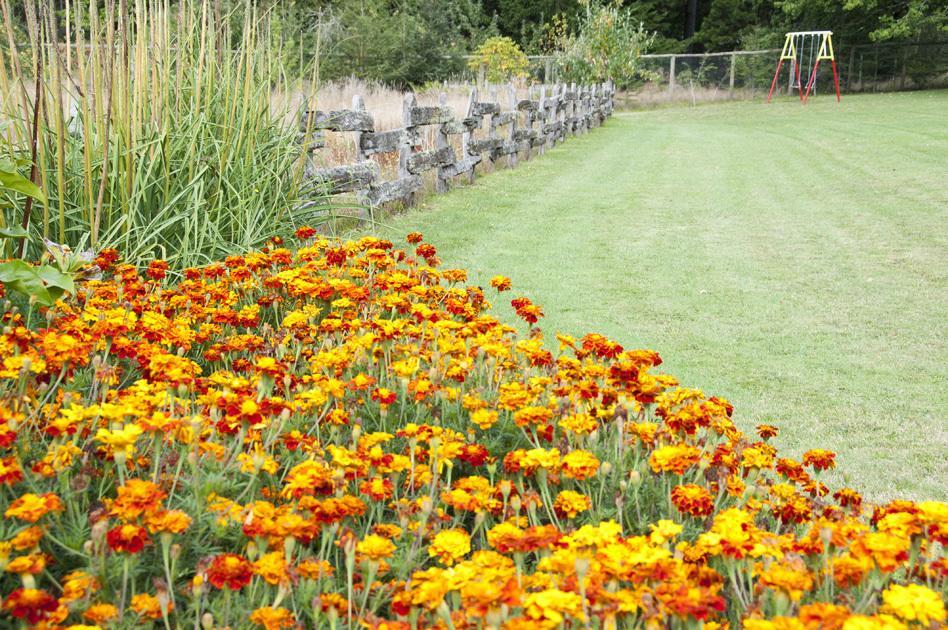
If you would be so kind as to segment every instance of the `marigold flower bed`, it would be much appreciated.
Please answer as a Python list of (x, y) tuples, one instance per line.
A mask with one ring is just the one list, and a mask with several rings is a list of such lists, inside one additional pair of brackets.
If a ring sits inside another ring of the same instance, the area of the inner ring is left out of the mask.
[[(764, 425), (746, 436), (731, 421), (732, 406), (658, 372), (659, 354), (628, 349), (599, 335), (559, 336), (553, 353), (536, 327), (523, 335), (489, 315), (484, 289), (467, 286), (464, 270), (439, 269), (436, 249), (413, 233), (405, 249), (372, 237), (349, 243), (325, 239), (303, 228), (298, 251), (274, 246), (170, 279), (160, 261), (140, 273), (106, 251), (96, 259), (106, 278), (82, 282), (76, 296), (29, 317), (8, 308), (3, 317), (0, 423), (2, 624), (44, 627), (245, 627), (500, 628), (613, 627), (876, 628), (936, 627), (945, 622), (948, 504), (933, 501), (870, 506), (851, 488), (828, 489), (818, 476), (836, 465), (834, 453), (815, 448), (798, 461), (780, 457), (770, 443), (778, 429)], [(529, 328), (544, 314), (525, 297), (511, 301)], [(509, 278), (495, 277), (488, 292), (499, 299), (511, 288)]]

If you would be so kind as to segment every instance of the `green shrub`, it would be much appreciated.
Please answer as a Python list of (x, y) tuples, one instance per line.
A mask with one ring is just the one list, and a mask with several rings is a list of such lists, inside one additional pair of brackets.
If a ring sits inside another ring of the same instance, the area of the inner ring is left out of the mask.
[(477, 48), (469, 62), (469, 67), (474, 70), (485, 68), (487, 82), (498, 83), (526, 77), (529, 64), (527, 56), (511, 38), (503, 36), (495, 36), (487, 39)]
[(640, 56), (647, 50), (655, 35), (647, 32), (641, 23), (635, 21), (628, 10), (614, 3), (589, 2), (576, 30), (570, 29), (565, 20), (554, 21), (550, 31), (559, 76), (564, 80), (585, 83), (611, 81), (621, 88), (626, 88), (647, 77), (640, 64)]

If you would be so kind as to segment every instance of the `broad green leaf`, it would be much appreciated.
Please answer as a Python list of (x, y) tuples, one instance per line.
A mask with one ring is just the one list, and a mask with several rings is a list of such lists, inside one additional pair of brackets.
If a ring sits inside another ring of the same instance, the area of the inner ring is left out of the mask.
[(54, 287), (70, 293), (75, 293), (75, 289), (72, 275), (61, 271), (49, 265), (42, 265), (36, 269), (38, 274), (49, 287)]
[(45, 195), (39, 187), (18, 173), (0, 170), (0, 188), (14, 191), (33, 198), (45, 204), (46, 200)]
[(20, 226), (16, 226), (8, 228), (0, 228), (0, 238), (5, 238), (9, 239), (16, 238), (23, 238), (28, 237), (28, 232)]
[[(20, 260), (13, 260), (0, 264), (0, 281), (9, 289), (35, 298), (38, 303), (45, 306), (52, 306), (56, 298), (47, 288), (44, 281), (35, 268)], [(56, 289), (55, 292), (61, 295), (63, 289)]]

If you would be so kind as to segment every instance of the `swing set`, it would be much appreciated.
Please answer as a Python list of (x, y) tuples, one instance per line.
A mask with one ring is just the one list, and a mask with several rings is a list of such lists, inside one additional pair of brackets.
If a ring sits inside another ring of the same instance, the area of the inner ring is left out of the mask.
[[(797, 89), (802, 103), (806, 103), (811, 93), (815, 94), (817, 74), (821, 61), (827, 60), (831, 61), (836, 96), (838, 103), (840, 99), (839, 79), (832, 40), (832, 31), (802, 31), (786, 33), (786, 38), (767, 99), (770, 102), (778, 81), (783, 61), (790, 61), (789, 90)], [(805, 85), (802, 79), (803, 72), (807, 73)]]

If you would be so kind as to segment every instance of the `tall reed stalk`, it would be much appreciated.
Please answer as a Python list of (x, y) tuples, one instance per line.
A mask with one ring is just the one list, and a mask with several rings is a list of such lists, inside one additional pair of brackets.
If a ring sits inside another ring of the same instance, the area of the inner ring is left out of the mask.
[[(32, 116), (37, 98), (40, 109), (36, 157), (37, 181), (49, 200), (33, 222), (32, 231), (54, 241), (76, 245), (86, 238), (93, 248), (118, 247), (134, 263), (160, 256), (180, 266), (196, 265), (257, 246), (269, 238), (290, 232), (301, 222), (315, 223), (324, 215), (322, 204), (302, 204), (299, 198), (304, 155), (296, 124), (299, 117), (273, 95), (287, 92), (289, 80), (281, 68), (281, 41), (267, 13), (248, 0), (238, 10), (224, 11), (219, 0), (65, 0), (65, 10), (55, 11), (47, 0), (25, 0), (21, 21), (12, 0), (0, 0), (5, 31), (0, 52), (0, 116), (2, 120), (2, 153), (21, 162), (29, 160)], [(18, 222), (15, 207), (3, 209), (4, 226)]]

